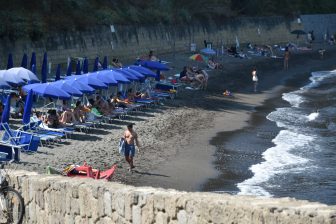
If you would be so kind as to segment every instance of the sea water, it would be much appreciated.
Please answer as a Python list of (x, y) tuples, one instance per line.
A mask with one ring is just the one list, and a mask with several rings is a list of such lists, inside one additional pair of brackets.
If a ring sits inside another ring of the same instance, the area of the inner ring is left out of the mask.
[(262, 154), (262, 159), (260, 163), (252, 165), (249, 169), (252, 173), (252, 177), (245, 180), (237, 184), (238, 190), (238, 194), (245, 195), (253, 195), (271, 197), (292, 197), (331, 204), (336, 204), (336, 71), (313, 72), (310, 78), (310, 82), (306, 85), (298, 90), (283, 94), (282, 99), (288, 103), (285, 107), (277, 108), (266, 116), (268, 120), (275, 123), (280, 130), (272, 140), (273, 146), (265, 150)]

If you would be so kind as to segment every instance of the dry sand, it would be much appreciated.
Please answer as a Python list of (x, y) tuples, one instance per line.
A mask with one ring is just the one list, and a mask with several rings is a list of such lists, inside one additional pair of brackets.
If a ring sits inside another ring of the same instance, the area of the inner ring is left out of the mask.
[[(119, 166), (113, 180), (138, 186), (147, 185), (191, 191), (200, 190), (202, 185), (207, 179), (216, 177), (218, 174), (213, 165), (215, 146), (210, 145), (209, 141), (219, 132), (231, 131), (243, 128), (247, 123), (256, 106), (260, 105), (267, 99), (280, 91), (278, 86), (287, 78), (294, 75), (322, 69), (332, 69), (334, 64), (335, 52), (331, 49), (326, 52), (324, 61), (320, 59), (317, 50), (293, 55), (290, 61), (290, 69), (286, 72), (282, 70), (282, 59), (276, 59), (256, 57), (249, 60), (225, 57), (223, 61), (224, 69), (210, 72), (209, 87), (207, 91), (198, 91), (182, 90), (174, 101), (167, 100), (164, 106), (159, 106), (142, 111), (123, 120), (116, 120), (109, 124), (104, 124), (86, 134), (77, 132), (73, 137), (51, 147), (40, 147), (37, 153), (31, 154), (21, 154), (22, 163), (18, 164), (18, 168), (44, 173), (47, 165), (61, 169), (67, 164), (81, 164), (85, 161), (93, 167), (103, 169), (118, 161)], [(136, 168), (134, 172), (127, 172), (128, 166), (122, 157), (118, 153), (118, 140), (122, 135), (126, 124), (135, 122), (135, 131), (138, 132), (141, 144), (140, 152), (135, 159)], [(169, 55), (161, 56), (173, 62), (175, 69), (169, 74), (173, 74), (182, 69), (183, 65), (188, 63), (188, 54), (180, 54), (173, 58)], [(257, 65), (260, 82), (259, 88), (262, 92), (256, 93), (252, 92), (251, 70), (254, 65)], [(234, 92), (234, 97), (223, 97), (222, 92), (227, 88)]]

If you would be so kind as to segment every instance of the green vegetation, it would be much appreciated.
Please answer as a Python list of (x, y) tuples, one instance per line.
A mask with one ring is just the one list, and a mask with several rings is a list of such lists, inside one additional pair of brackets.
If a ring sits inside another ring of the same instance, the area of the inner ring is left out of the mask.
[(270, 16), (275, 15), (294, 16), (300, 14), (331, 13), (336, 12), (336, 0), (12, 0), (10, 1), (0, 1), (0, 38), (7, 37), (13, 41), (19, 38), (29, 38), (33, 40), (37, 40), (44, 36), (45, 32), (64, 32), (76, 30), (81, 31), (100, 25), (121, 24), (129, 24), (142, 25), (155, 24), (159, 23), (173, 25), (184, 23), (191, 23), (196, 21), (203, 22), (210, 20), (222, 21), (223, 19), (238, 16)]

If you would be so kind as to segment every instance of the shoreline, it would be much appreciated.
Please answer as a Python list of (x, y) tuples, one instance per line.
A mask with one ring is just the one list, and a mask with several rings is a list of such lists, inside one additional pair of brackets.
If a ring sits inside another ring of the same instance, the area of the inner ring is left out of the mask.
[[(304, 70), (315, 69), (314, 62), (321, 62), (318, 53), (314, 52), (295, 54), (290, 62), (290, 67), (288, 74), (282, 75), (282, 60), (257, 57), (250, 60), (227, 57), (224, 62), (225, 70), (211, 71), (208, 91), (193, 91), (183, 90), (174, 101), (165, 101), (165, 105), (140, 112), (124, 120), (117, 120), (109, 124), (105, 124), (88, 134), (76, 133), (73, 139), (64, 142), (51, 147), (39, 147), (39, 152), (31, 155), (22, 154), (23, 163), (18, 165), (19, 168), (44, 173), (46, 166), (61, 168), (68, 164), (81, 164), (85, 161), (95, 168), (103, 169), (116, 162), (120, 165), (112, 180), (118, 182), (139, 186), (153, 186), (191, 191), (200, 191), (210, 177), (218, 177), (219, 172), (214, 166), (216, 147), (210, 144), (210, 140), (220, 132), (231, 132), (247, 126), (252, 114), (258, 105), (263, 105), (264, 101), (273, 95), (274, 87), (282, 84), (284, 78), (297, 74), (297, 70)], [(118, 152), (118, 141), (129, 121), (135, 123), (135, 129), (138, 133), (142, 147), (141, 151), (135, 158), (135, 172), (131, 173), (127, 171), (128, 167), (122, 156)], [(253, 65), (257, 65), (260, 82), (259, 87), (262, 93), (253, 93), (250, 73)], [(180, 68), (188, 62), (188, 56), (179, 54), (175, 60), (180, 62), (175, 67)], [(234, 94), (234, 98), (223, 97), (222, 92), (228, 87)], [(328, 64), (331, 60), (328, 55), (335, 55), (335, 50), (327, 52), (323, 64)], [(294, 64), (303, 64), (308, 59), (309, 66), (302, 65), (298, 68), (294, 68)]]
[[(302, 60), (308, 60), (316, 61), (316, 55), (312, 52), (306, 53), (306, 52), (292, 56), (296, 58), (291, 62), (294, 68), (290, 68), (288, 72), (281, 69), (282, 61), (276, 63), (279, 70), (275, 71), (267, 65), (265, 70), (261, 72), (273, 72), (272, 77), (268, 77), (261, 81), (260, 86), (264, 85), (265, 91), (255, 94), (251, 92), (252, 88), (252, 84), (240, 90), (240, 93), (236, 93), (234, 99), (228, 98), (224, 100), (226, 104), (224, 111), (219, 112), (215, 112), (214, 118), (211, 126), (201, 131), (197, 131), (192, 134), (198, 143), (197, 145), (207, 149), (210, 148), (209, 153), (203, 160), (202, 165), (206, 161), (212, 164), (211, 170), (207, 165), (195, 170), (194, 162), (195, 156), (190, 157), (190, 152), (196, 153), (191, 148), (195, 146), (192, 144), (185, 148), (183, 153), (176, 154), (176, 156), (156, 168), (156, 172), (164, 174), (164, 176), (149, 177), (145, 177), (132, 182), (136, 186), (146, 186), (148, 185), (156, 187), (171, 188), (188, 191), (192, 191), (207, 190), (206, 186), (210, 179), (217, 179), (221, 173), (215, 163), (216, 158), (213, 148), (215, 145), (211, 144), (212, 139), (221, 134), (238, 133), (248, 126), (252, 118), (252, 114), (256, 112), (256, 108), (264, 106), (265, 102), (273, 98), (278, 98), (285, 91), (286, 87), (292, 78), (298, 75), (303, 79), (308, 79), (310, 72), (322, 69), (330, 69), (335, 66), (331, 61), (331, 57), (316, 65), (315, 63), (310, 64), (302, 63)], [(257, 65), (267, 63), (267, 59), (256, 62)], [(203, 151), (199, 149), (198, 156), (204, 155)], [(185, 169), (186, 164), (192, 165), (188, 169)], [(200, 179), (195, 180), (195, 172)], [(331, 55), (335, 54), (335, 50), (328, 53)], [(204, 176), (207, 172), (211, 174), (210, 176)], [(175, 168), (183, 166), (182, 170)], [(245, 65), (244, 68), (251, 66)], [(205, 172), (204, 169), (210, 169)], [(217, 173), (217, 177), (213, 177)]]

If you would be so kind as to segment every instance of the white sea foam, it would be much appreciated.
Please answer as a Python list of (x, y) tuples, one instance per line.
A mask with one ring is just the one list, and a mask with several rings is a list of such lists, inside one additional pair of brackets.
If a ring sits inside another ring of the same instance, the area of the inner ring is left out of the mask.
[(295, 92), (285, 93), (283, 94), (282, 99), (288, 102), (294, 107), (299, 107), (301, 103), (305, 102), (305, 99), (301, 96), (297, 94), (300, 94), (300, 91), (293, 91)]
[(314, 88), (319, 86), (322, 81), (326, 79), (331, 78), (336, 76), (336, 70), (332, 70), (334, 71), (325, 71), (313, 72), (311, 73), (311, 77), (309, 78), (311, 82), (307, 85), (301, 88), (301, 90)]
[(309, 121), (312, 121), (316, 119), (319, 115), (319, 113), (318, 112), (314, 112), (310, 114), (307, 116), (307, 117)]
[(309, 161), (308, 159), (292, 154), (291, 150), (295, 148), (302, 147), (309, 144), (314, 139), (313, 137), (295, 133), (287, 130), (282, 130), (276, 137), (272, 142), (276, 145), (268, 149), (262, 154), (265, 161), (255, 165), (251, 166), (250, 169), (254, 175), (252, 178), (248, 179), (241, 183), (236, 184), (240, 191), (238, 194), (243, 195), (250, 195), (269, 196), (273, 196), (263, 188), (262, 185), (275, 175), (294, 171), (301, 167)]
[(290, 107), (286, 107), (288, 108), (277, 108), (277, 109), (266, 116), (267, 119), (276, 123), (278, 127), (285, 128), (289, 129), (299, 125), (305, 124), (307, 121), (307, 116), (301, 111), (297, 109)]

